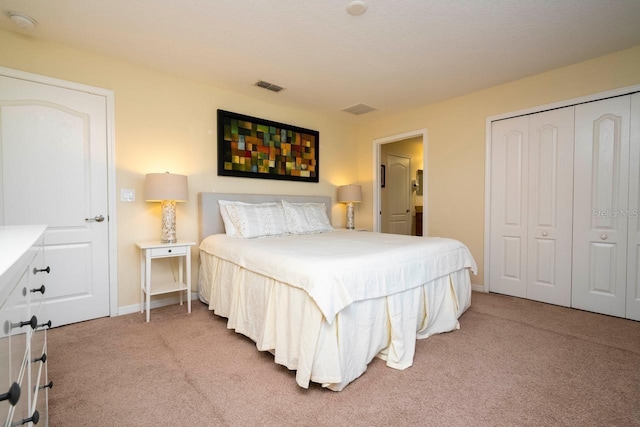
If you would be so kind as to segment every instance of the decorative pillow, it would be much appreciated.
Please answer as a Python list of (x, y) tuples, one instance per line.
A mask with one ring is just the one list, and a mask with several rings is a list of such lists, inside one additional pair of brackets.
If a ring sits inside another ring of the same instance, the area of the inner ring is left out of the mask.
[(219, 200), (218, 203), (220, 208), (220, 212), (224, 225), (226, 234), (233, 237), (241, 237), (235, 226), (230, 218), (227, 210), (227, 206), (233, 204), (242, 203), (240, 202), (236, 202), (223, 200)]
[(307, 234), (333, 231), (326, 212), (326, 207), (324, 203), (291, 203), (283, 200), (282, 205), (284, 209), (288, 231), (293, 234)]
[(250, 204), (238, 202), (226, 205), (227, 213), (238, 234), (238, 237), (251, 238), (283, 235), (288, 233), (284, 212), (282, 205), (278, 203), (272, 203)]

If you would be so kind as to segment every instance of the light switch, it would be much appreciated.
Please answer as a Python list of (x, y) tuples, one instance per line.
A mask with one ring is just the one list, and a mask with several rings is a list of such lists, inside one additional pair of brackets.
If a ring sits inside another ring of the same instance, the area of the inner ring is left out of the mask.
[(121, 201), (126, 202), (134, 202), (135, 200), (135, 190), (133, 189), (121, 189)]

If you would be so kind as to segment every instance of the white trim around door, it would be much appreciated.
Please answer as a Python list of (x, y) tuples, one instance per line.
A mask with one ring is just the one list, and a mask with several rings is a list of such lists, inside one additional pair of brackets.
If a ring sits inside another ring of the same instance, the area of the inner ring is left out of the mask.
[(386, 137), (378, 138), (373, 140), (373, 174), (374, 178), (373, 201), (373, 232), (381, 232), (381, 197), (380, 190), (381, 176), (380, 172), (381, 158), (381, 145), (417, 137), (422, 137), (423, 145), (423, 198), (423, 235), (428, 237), (428, 171), (427, 158), (428, 136), (427, 129), (420, 129)]

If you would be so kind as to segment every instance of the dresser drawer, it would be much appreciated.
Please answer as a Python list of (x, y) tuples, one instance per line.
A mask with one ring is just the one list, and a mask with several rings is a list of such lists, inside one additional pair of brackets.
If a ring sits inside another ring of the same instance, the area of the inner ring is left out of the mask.
[[(5, 332), (5, 326), (10, 320), (7, 311), (8, 302), (6, 300), (5, 303), (0, 305), (0, 359), (3, 363), (0, 366), (0, 393), (4, 394), (9, 392), (11, 385), (17, 381), (17, 376), (10, 365), (11, 355), (10, 334)], [(9, 414), (12, 409), (11, 405), (8, 400), (0, 402), (0, 425), (4, 426)]]
[(2, 383), (0, 383), (1, 393), (7, 393), (14, 382), (20, 386), (20, 398), (14, 407), (8, 400), (0, 402), (0, 419), (11, 419), (15, 420), (25, 418), (28, 411), (28, 375), (25, 368), (27, 363), (28, 351), (27, 342), (30, 325), (28, 317), (27, 294), (27, 274), (25, 270), (0, 310), (1, 331), (0, 336), (0, 355), (7, 364), (0, 367), (2, 370), (0, 376)]
[(29, 268), (29, 282), (30, 300), (32, 307), (32, 314), (34, 311), (32, 306), (42, 304), (46, 290), (45, 283), (50, 271), (49, 266), (45, 265), (44, 252), (44, 247), (43, 238), (40, 238), (32, 248), (34, 256)]
[(20, 278), (16, 286), (12, 291), (7, 300), (2, 308), (2, 336), (7, 338), (10, 346), (8, 367), (10, 372), (10, 381), (17, 381), (25, 360), (27, 353), (27, 342), (32, 323), (29, 315), (27, 293), (27, 272), (25, 271)]
[[(31, 343), (31, 354), (29, 364), (31, 371), (31, 378), (32, 384), (38, 384), (43, 381), (40, 378), (42, 369), (46, 364), (47, 359), (46, 352), (46, 330), (43, 328), (38, 328), (32, 336)], [(33, 392), (36, 386), (30, 391)]]
[(151, 257), (155, 258), (156, 257), (172, 256), (181, 255), (186, 255), (188, 248), (185, 246), (178, 246), (172, 247), (154, 248), (150, 249)]

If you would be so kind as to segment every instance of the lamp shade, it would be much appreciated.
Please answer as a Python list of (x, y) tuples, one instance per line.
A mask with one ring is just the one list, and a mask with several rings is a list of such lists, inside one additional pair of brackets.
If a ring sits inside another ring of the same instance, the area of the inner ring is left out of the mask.
[(167, 173), (150, 173), (145, 176), (144, 188), (145, 200), (150, 202), (157, 201), (170, 200), (183, 202), (188, 200), (188, 193), (187, 176)]
[(346, 185), (338, 187), (338, 202), (344, 203), (355, 202), (362, 202), (362, 188), (360, 185), (356, 185), (350, 184), (351, 185)]

